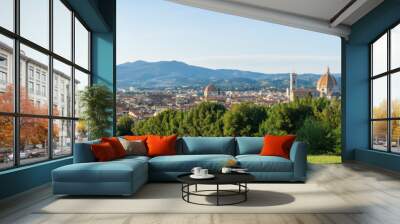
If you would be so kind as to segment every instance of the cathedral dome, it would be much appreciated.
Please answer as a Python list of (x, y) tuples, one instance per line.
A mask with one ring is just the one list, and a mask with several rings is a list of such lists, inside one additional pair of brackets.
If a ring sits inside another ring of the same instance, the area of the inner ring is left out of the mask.
[(218, 92), (218, 90), (214, 85), (210, 84), (206, 86), (204, 90), (204, 97), (206, 97), (214, 95)]
[(330, 73), (329, 67), (327, 67), (327, 70), (325, 74), (321, 76), (317, 83), (317, 90), (321, 92), (326, 92), (324, 93), (332, 92), (337, 86), (337, 82), (334, 76), (333, 77)]

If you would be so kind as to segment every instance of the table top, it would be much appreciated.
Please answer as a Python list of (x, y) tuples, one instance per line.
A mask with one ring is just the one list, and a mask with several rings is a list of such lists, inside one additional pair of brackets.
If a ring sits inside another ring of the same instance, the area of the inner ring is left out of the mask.
[(177, 180), (183, 183), (190, 184), (227, 184), (246, 183), (251, 182), (255, 180), (254, 176), (248, 173), (229, 173), (225, 174), (219, 173), (212, 173), (215, 177), (211, 179), (194, 179), (190, 177), (191, 173), (187, 173), (187, 174), (178, 175)]

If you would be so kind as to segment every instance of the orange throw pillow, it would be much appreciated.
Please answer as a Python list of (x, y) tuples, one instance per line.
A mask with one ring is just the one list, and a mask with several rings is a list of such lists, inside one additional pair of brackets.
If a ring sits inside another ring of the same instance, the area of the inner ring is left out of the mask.
[(125, 140), (134, 141), (139, 141), (139, 140), (143, 142), (146, 142), (147, 137), (146, 135), (136, 136), (132, 136), (126, 135), (128, 136), (123, 136), (123, 138), (127, 139)]
[(176, 153), (176, 141), (177, 137), (176, 135), (168, 136), (161, 136), (151, 135), (147, 137), (148, 155), (152, 157), (166, 155), (175, 155)]
[(113, 160), (117, 158), (117, 157), (113, 148), (111, 144), (107, 142), (103, 142), (103, 143), (96, 144), (92, 144), (91, 147), (91, 149), (97, 161), (101, 162)]
[(123, 146), (120, 142), (118, 138), (116, 137), (103, 137), (101, 140), (101, 142), (106, 142), (110, 143), (110, 144), (114, 150), (115, 154), (117, 157), (118, 158), (124, 157), (126, 156), (126, 152)]
[(264, 138), (264, 144), (262, 149), (260, 155), (265, 156), (278, 156), (283, 157), (289, 159), (290, 155), (290, 150), (292, 145), (296, 138), (296, 135), (276, 136), (270, 135), (266, 135)]

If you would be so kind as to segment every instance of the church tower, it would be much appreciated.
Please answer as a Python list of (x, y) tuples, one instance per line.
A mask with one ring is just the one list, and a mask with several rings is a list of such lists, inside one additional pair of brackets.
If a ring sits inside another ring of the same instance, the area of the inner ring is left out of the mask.
[(297, 87), (297, 74), (293, 72), (291, 74), (290, 72), (289, 88), (287, 90), (287, 96), (289, 100), (289, 101), (293, 101), (294, 99), (295, 92)]
[(289, 88), (291, 92), (297, 88), (297, 74), (293, 72), (291, 73), (290, 74), (290, 81)]

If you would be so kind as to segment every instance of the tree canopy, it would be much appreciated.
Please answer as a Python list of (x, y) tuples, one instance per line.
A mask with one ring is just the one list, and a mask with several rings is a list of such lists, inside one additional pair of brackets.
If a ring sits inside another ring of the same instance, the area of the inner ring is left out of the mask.
[(138, 121), (136, 121), (131, 130), (133, 134), (148, 134), (169, 135), (176, 134), (179, 136), (263, 136), (267, 134), (281, 135), (288, 134), (296, 134), (299, 139), (309, 144), (311, 153), (336, 153), (340, 152), (340, 143), (341, 105), (339, 99), (313, 98), (309, 97), (286, 103), (281, 103), (270, 106), (257, 105), (253, 103), (241, 103), (233, 106), (228, 110), (221, 104), (213, 102), (204, 102), (186, 111), (170, 110), (166, 110), (153, 117)]

